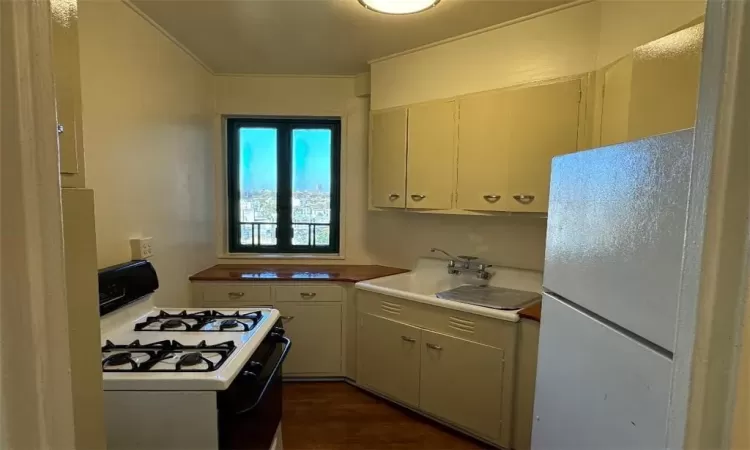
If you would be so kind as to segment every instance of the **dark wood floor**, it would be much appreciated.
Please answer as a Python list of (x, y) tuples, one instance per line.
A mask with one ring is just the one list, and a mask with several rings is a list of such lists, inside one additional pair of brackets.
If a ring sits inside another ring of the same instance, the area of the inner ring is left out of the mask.
[(489, 448), (484, 445), (411, 412), (342, 382), (284, 383), (283, 440), (284, 450), (372, 450), (391, 449), (472, 450)]

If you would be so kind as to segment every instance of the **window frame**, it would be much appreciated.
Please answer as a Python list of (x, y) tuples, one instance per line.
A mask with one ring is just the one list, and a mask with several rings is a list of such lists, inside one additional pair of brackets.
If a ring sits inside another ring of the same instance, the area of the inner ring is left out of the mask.
[[(227, 212), (226, 216), (227, 250), (229, 254), (317, 254), (330, 256), (339, 254), (341, 245), (341, 117), (225, 117), (227, 166)], [(331, 129), (331, 203), (330, 238), (328, 246), (292, 246), (292, 201), (293, 161), (292, 134), (294, 129)], [(238, 137), (239, 129), (245, 127), (277, 128), (277, 244), (272, 246), (268, 245), (246, 245), (241, 243), (241, 228)]]

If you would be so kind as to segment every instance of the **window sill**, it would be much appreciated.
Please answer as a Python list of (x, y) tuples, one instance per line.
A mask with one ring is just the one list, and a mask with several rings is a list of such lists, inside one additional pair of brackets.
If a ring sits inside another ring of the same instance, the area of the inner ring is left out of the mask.
[(346, 258), (343, 254), (330, 254), (300, 253), (298, 254), (280, 253), (224, 253), (218, 255), (218, 259), (238, 259), (277, 260), (342, 260)]

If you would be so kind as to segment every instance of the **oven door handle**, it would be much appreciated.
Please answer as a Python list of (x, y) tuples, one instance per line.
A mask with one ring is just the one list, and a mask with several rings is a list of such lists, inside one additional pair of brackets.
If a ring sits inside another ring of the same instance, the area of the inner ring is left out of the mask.
[(262, 401), (265, 394), (268, 389), (269, 385), (274, 381), (274, 377), (280, 369), (283, 362), (287, 356), (292, 344), (290, 339), (277, 334), (276, 336), (280, 337), (280, 342), (284, 343), (285, 347), (276, 365), (271, 373), (268, 378), (268, 379), (256, 401), (249, 407), (235, 413), (235, 415), (242, 415), (247, 413), (251, 411), (258, 406), (258, 404)]

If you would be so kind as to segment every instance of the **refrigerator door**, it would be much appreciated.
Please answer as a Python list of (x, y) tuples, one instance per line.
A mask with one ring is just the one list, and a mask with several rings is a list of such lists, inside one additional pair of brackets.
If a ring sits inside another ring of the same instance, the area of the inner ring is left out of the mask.
[(670, 390), (671, 361), (664, 355), (611, 328), (549, 295), (543, 297), (543, 314), (540, 336), (532, 438), (532, 450), (660, 449), (666, 446), (667, 414)]
[(691, 129), (612, 146), (558, 157), (553, 160), (545, 264), (543, 284), (545, 288), (671, 352), (673, 348), (685, 225), (693, 133)]

